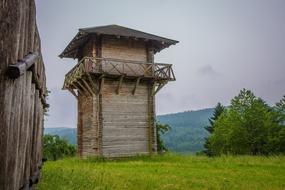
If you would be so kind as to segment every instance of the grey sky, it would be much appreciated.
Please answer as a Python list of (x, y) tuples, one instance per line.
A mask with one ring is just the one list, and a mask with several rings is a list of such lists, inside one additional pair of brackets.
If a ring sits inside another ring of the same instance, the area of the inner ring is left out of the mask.
[(76, 127), (76, 100), (70, 93), (61, 90), (65, 73), (74, 66), (75, 61), (71, 59), (61, 59), (57, 57), (77, 32), (78, 28), (112, 24), (117, 24), (181, 41), (178, 45), (170, 47), (155, 56), (155, 62), (173, 63), (177, 81), (170, 83), (159, 92), (156, 99), (157, 114), (161, 114), (212, 107), (219, 101), (227, 105), (232, 97), (238, 94), (240, 89), (245, 88), (252, 90), (256, 95), (261, 97), (271, 104), (277, 102), (285, 93), (285, 0), (207, 0), (186, 1), (148, 0), (141, 1), (127, 0), (114, 1), (108, 0), (101, 1), (93, 0), (37, 0), (37, 19), (42, 41), (42, 49), (48, 77), (48, 88), (52, 92), (49, 99), (51, 105), (50, 115), (47, 119), (46, 127)]

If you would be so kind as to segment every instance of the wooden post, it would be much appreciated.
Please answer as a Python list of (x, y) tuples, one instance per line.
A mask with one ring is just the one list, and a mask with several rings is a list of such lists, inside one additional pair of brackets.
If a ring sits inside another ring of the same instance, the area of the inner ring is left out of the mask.
[(105, 79), (103, 74), (100, 78), (101, 78), (100, 81), (101, 81), (100, 84), (99, 90), (99, 94), (102, 94), (102, 92), (104, 85), (104, 81)]
[(82, 117), (83, 113), (82, 106), (81, 98), (82, 100), (82, 95), (79, 95), (78, 100), (78, 110), (77, 127), (77, 147), (78, 145), (77, 153), (79, 157), (82, 157), (83, 146), (82, 142), (83, 132), (83, 127)]
[(135, 94), (137, 87), (139, 84), (141, 78), (139, 76), (136, 80), (135, 86), (132, 92), (133, 95), (135, 95)]
[(91, 84), (94, 94), (97, 94), (99, 90), (98, 89), (94, 83), (94, 82), (91, 75), (88, 73), (87, 72), (87, 76), (90, 84)]
[(120, 77), (119, 82), (117, 88), (116, 93), (119, 94), (121, 86), (123, 81), (124, 75), (123, 75), (121, 76)]
[(7, 72), (8, 76), (13, 79), (17, 78), (21, 75), (23, 75), (26, 70), (30, 68), (36, 61), (38, 57), (38, 53), (37, 52), (31, 53), (33, 52), (29, 52), (24, 58), (20, 60), (15, 64), (13, 64), (9, 65)]
[(81, 79), (83, 83), (87, 89), (89, 93), (93, 96), (95, 94), (92, 90), (88, 83), (87, 83), (83, 77)]

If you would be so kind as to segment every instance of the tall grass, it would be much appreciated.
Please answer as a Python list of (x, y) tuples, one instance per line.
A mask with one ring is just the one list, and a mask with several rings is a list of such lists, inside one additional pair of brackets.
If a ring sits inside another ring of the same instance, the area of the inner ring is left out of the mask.
[(248, 156), (226, 156), (211, 158), (200, 156), (168, 154), (149, 157), (145, 156), (115, 160), (110, 160), (90, 158), (86, 159), (69, 158), (53, 162), (54, 161), (47, 162), (44, 166), (42, 173), (42, 177), (37, 188), (41, 190), (47, 189), (66, 190), (112, 189), (117, 190), (125, 189), (129, 190), (152, 189), (167, 189), (171, 190), (180, 189), (248, 189), (252, 190), (269, 189), (285, 189), (285, 156), (258, 157)]

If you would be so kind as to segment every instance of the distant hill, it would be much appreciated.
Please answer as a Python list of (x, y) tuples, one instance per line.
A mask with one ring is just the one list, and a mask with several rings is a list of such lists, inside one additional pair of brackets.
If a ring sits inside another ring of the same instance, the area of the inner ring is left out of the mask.
[(165, 143), (169, 150), (176, 152), (185, 153), (194, 153), (203, 150), (203, 147), (205, 139), (208, 135), (208, 132), (203, 128), (208, 124), (208, 120), (212, 115), (214, 108), (210, 108), (196, 111), (189, 111), (177, 113), (158, 116), (157, 120), (162, 123), (169, 124), (171, 127), (171, 131), (163, 135), (163, 139)]
[[(195, 111), (187, 111), (183, 112), (164, 115), (157, 116), (157, 120), (162, 123), (168, 124), (171, 126), (171, 130), (162, 137), (166, 145), (171, 151), (183, 153), (194, 153), (202, 150), (205, 138), (208, 134), (204, 128), (208, 123), (208, 118), (210, 118), (213, 112), (213, 108), (208, 108), (210, 109), (206, 109)], [(76, 144), (76, 128), (45, 128), (44, 133), (49, 134), (58, 135), (68, 140), (71, 144)]]
[(76, 144), (77, 138), (77, 129), (75, 128), (59, 127), (57, 128), (45, 128), (44, 130), (44, 134), (58, 135), (59, 136), (66, 139), (67, 141), (68, 139), (68, 142), (72, 144)]

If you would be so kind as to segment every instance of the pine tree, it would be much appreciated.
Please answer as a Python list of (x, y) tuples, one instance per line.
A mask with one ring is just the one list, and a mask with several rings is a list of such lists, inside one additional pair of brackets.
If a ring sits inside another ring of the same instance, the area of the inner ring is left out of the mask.
[(209, 119), (209, 124), (211, 125), (209, 125), (204, 128), (211, 134), (213, 133), (214, 129), (214, 123), (225, 110), (225, 107), (219, 102), (216, 106), (214, 110), (213, 116)]
[[(204, 128), (211, 134), (214, 132), (214, 124), (215, 122), (221, 115), (225, 110), (225, 107), (219, 102), (216, 106), (214, 110), (213, 115), (209, 120), (209, 125)], [(204, 153), (209, 156), (212, 156), (213, 155), (211, 150), (210, 149), (210, 145), (209, 138), (206, 138), (205, 140), (204, 149)]]

